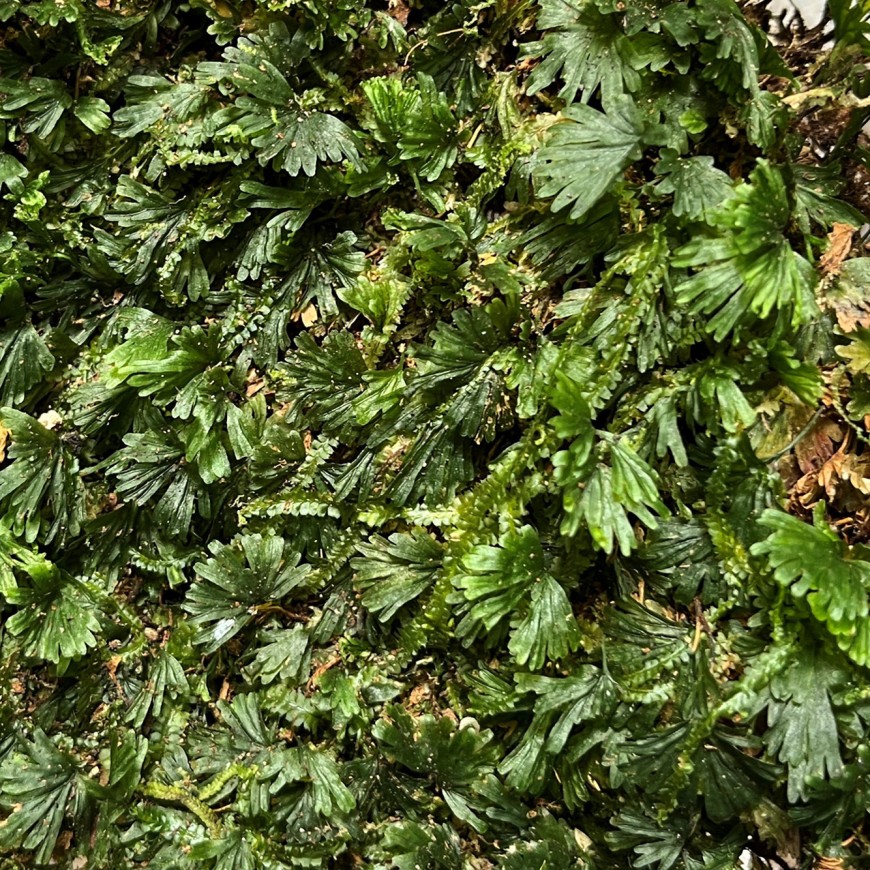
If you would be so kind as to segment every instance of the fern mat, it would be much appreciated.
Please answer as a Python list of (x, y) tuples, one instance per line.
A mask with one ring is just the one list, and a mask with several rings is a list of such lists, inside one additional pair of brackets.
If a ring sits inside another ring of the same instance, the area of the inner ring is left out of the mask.
[(2, 0), (0, 19), (0, 867), (477, 870), (832, 868), (870, 866), (870, 265), (863, 228), (870, 198), (868, 3), (828, 0), (827, 25), (779, 30), (762, 8), (726, 0), (36, 0)]

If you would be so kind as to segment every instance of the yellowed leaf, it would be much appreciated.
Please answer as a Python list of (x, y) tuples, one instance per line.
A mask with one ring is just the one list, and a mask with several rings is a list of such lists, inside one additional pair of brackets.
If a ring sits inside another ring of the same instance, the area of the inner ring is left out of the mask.
[(318, 319), (318, 313), (316, 308), (312, 303), (308, 307), (301, 312), (300, 318), (304, 326), (307, 328), (311, 327)]
[(54, 410), (52, 409), (45, 412), (38, 417), (38, 422), (47, 429), (52, 430), (58, 427), (63, 421), (61, 416)]
[(815, 106), (825, 105), (831, 101), (835, 96), (833, 89), (824, 87), (818, 87), (794, 94), (788, 95), (782, 98), (782, 101), (792, 109), (803, 109)]

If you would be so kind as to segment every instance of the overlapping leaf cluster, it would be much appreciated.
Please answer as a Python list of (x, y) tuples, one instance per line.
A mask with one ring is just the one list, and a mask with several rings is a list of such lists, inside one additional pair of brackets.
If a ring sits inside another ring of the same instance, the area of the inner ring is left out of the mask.
[[(738, 861), (845, 864), (870, 850), (864, 819), (870, 792), (870, 667), (867, 434), (870, 393), (870, 274), (859, 241), (870, 155), (860, 131), (868, 118), (867, 5), (830, 0), (832, 31), (800, 31), (780, 52), (757, 17), (728, 0), (455, 0), (193, 0), (189, 2), (6, 0), (0, 55), (0, 851), (9, 866), (200, 868), (370, 867), (425, 868), (733, 868)], [(824, 148), (807, 131), (833, 124)]]

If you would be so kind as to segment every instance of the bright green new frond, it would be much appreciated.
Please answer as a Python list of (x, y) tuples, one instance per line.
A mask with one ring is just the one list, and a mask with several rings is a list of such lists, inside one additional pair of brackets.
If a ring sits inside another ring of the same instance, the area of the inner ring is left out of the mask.
[(783, 234), (790, 212), (786, 189), (781, 173), (767, 162), (760, 161), (748, 184), (740, 185), (712, 220), (724, 232), (715, 238), (699, 237), (677, 252), (674, 265), (701, 269), (676, 288), (679, 300), (697, 312), (712, 316), (707, 326), (716, 340), (721, 340), (729, 333), (747, 324), (753, 316), (765, 318), (774, 313), (793, 326), (806, 322), (817, 309), (813, 296), (814, 274), (808, 261), (793, 249)]
[(778, 583), (789, 588), (794, 596), (806, 599), (814, 616), (826, 625), (840, 647), (861, 664), (870, 665), (870, 650), (867, 643), (866, 626), (870, 585), (870, 563), (854, 556), (850, 550), (822, 521), (813, 527), (779, 511), (767, 510), (758, 521), (770, 532), (769, 536), (752, 547), (753, 554), (766, 555)]

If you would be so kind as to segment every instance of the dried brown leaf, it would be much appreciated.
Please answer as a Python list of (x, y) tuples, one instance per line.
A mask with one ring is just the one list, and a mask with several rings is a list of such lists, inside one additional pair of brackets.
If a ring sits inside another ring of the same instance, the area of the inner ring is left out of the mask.
[(410, 12), (410, 8), (404, 0), (390, 0), (389, 5), (389, 14), (404, 28), (407, 24)]
[(805, 474), (816, 473), (828, 461), (835, 451), (835, 444), (843, 440), (845, 432), (842, 426), (836, 421), (822, 418), (795, 446), (795, 454), (801, 471)]
[(855, 228), (849, 224), (836, 222), (828, 236), (829, 246), (820, 260), (820, 266), (824, 274), (829, 275), (837, 274), (851, 249)]

